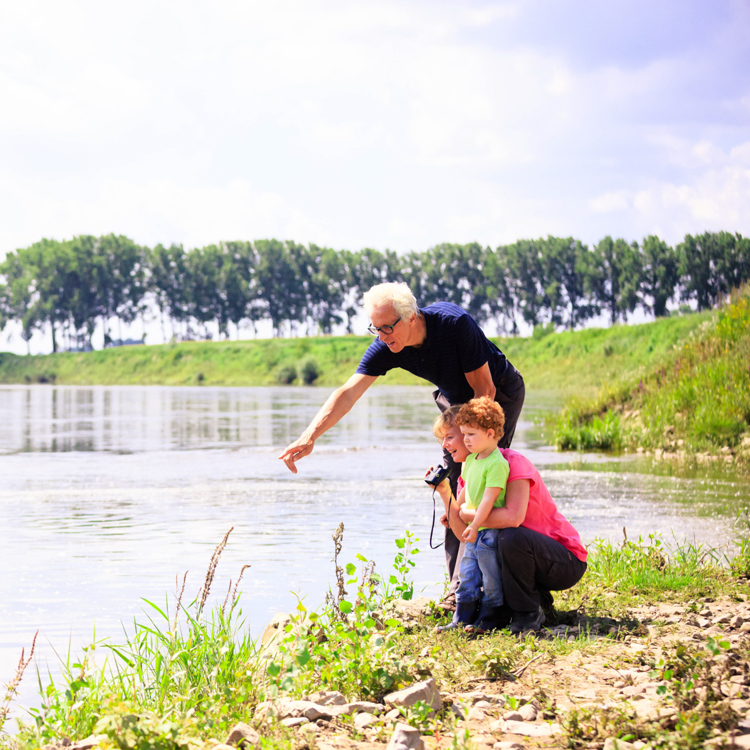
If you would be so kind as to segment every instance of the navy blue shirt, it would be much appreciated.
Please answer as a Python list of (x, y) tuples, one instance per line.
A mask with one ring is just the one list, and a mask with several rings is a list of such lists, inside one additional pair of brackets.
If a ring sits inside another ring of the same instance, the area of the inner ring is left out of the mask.
[(474, 391), (465, 377), (465, 373), (475, 371), (488, 362), (495, 387), (501, 391), (505, 380), (516, 375), (516, 371), (496, 345), (489, 341), (476, 322), (464, 309), (452, 303), (437, 302), (419, 310), (424, 318), (426, 326), (426, 339), (420, 347), (407, 346), (397, 353), (391, 352), (383, 342), (377, 338), (367, 349), (357, 369), (357, 373), (373, 376), (381, 376), (395, 368), (402, 368), (434, 384), (451, 404), (462, 404), (474, 397)]

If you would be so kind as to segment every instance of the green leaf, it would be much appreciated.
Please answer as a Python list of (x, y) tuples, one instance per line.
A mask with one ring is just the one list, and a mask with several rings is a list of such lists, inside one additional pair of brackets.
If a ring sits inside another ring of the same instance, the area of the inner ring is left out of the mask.
[(275, 663), (270, 663), (267, 668), (267, 671), (270, 677), (276, 677), (280, 674), (281, 666)]
[(363, 554), (357, 553), (356, 557), (359, 561), (367, 563), (368, 561), (369, 560), (362, 555)]
[(346, 574), (351, 576), (355, 574), (356, 570), (356, 566), (352, 563), (348, 563), (346, 566)]
[(405, 547), (406, 541), (405, 539), (396, 539), (395, 542), (396, 546), (400, 549), (402, 549)]
[(298, 653), (296, 658), (299, 665), (303, 667), (311, 660), (311, 656), (307, 648), (305, 647)]
[(339, 608), (341, 612), (345, 614), (351, 613), (353, 609), (353, 605), (349, 602), (344, 600), (340, 602)]

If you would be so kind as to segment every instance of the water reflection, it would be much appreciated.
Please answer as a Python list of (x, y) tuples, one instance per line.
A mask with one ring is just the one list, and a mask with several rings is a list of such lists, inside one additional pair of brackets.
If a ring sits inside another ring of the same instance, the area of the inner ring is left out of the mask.
[[(322, 404), (328, 393), (322, 389), (284, 388), (223, 389), (219, 388), (60, 387), (11, 387), (0, 387), (0, 419), (5, 426), (0, 435), (0, 453), (105, 451), (124, 453), (131, 452), (222, 448), (230, 446), (266, 446), (283, 444), (299, 434)], [(403, 389), (372, 389), (356, 406), (353, 415), (342, 427), (341, 436), (353, 445), (373, 435), (396, 430), (404, 432), (400, 439), (422, 439), (421, 428), (433, 417), (435, 408), (430, 399), (421, 397), (425, 390), (419, 388), (420, 398), (403, 399)]]

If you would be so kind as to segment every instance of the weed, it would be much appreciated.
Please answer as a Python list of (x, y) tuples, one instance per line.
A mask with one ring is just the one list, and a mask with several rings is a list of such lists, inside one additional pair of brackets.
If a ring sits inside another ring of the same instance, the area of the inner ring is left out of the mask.
[(29, 655), (26, 659), (25, 654), (25, 649), (22, 648), (20, 659), (13, 679), (7, 684), (5, 694), (0, 704), (0, 735), (6, 722), (10, 706), (17, 692), (23, 676), (33, 657), (38, 631), (33, 636)]

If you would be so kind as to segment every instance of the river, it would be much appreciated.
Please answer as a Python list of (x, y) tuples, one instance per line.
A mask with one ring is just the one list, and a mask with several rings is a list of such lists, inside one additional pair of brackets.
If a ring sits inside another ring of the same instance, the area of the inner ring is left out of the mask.
[[(189, 570), (186, 591), (192, 598), (201, 586), (212, 551), (230, 527), (234, 528), (217, 570), (212, 599), (220, 602), (243, 564), (250, 564), (242, 583), (243, 610), (252, 634), (258, 636), (275, 612), (292, 610), (299, 596), (312, 608), (320, 604), (333, 577), (331, 535), (341, 521), (345, 526), (343, 562), (354, 561), (357, 552), (376, 561), (378, 570), (388, 573), (396, 550), (394, 540), (409, 529), (419, 538), (415, 579), (417, 589), (436, 596), (443, 588), (443, 551), (428, 549), (433, 503), (422, 478), (425, 468), (439, 460), (440, 450), (429, 429), (437, 411), (426, 387), (384, 387), (371, 389), (340, 424), (325, 435), (294, 476), (276, 459), (280, 449), (298, 436), (331, 391), (320, 388), (96, 387), (0, 386), (0, 566), (0, 683), (12, 678), (20, 653), (38, 629), (37, 664), (56, 673), (57, 654), (77, 653), (95, 638), (121, 638), (122, 624), (141, 614), (144, 598), (162, 605), (175, 589), (175, 577)], [(640, 458), (555, 453), (533, 418), (560, 405), (552, 394), (529, 394), (513, 447), (525, 453), (538, 467), (563, 513), (571, 519), (587, 543), (597, 538), (621, 538), (625, 526), (630, 538), (657, 532), (666, 539), (732, 548), (738, 514), (750, 506), (750, 488), (729, 473), (684, 472)], [(34, 675), (26, 675), (19, 702), (34, 704)]]

